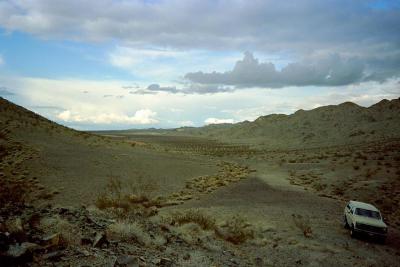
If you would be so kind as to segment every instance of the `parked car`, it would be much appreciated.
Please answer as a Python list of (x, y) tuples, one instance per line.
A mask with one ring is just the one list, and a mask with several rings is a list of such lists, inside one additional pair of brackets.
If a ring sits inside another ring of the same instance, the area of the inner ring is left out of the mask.
[(370, 236), (375, 237), (381, 242), (385, 242), (387, 236), (388, 228), (384, 221), (380, 212), (376, 207), (370, 204), (362, 202), (354, 201), (349, 201), (344, 210), (344, 215), (343, 222), (345, 227), (350, 229), (350, 234), (352, 238), (359, 234), (362, 234)]

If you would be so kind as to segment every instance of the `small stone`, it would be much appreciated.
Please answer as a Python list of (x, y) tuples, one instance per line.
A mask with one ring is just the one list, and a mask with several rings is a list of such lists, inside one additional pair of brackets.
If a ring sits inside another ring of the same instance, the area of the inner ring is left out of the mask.
[(162, 266), (167, 267), (172, 266), (173, 262), (171, 259), (167, 258), (161, 258), (159, 264), (159, 266)]
[(65, 254), (61, 251), (53, 251), (55, 252), (48, 253), (44, 255), (43, 254), (43, 259), (47, 260), (56, 261), (60, 260), (60, 258)]
[(84, 249), (83, 248), (80, 252), (85, 256), (87, 257), (91, 255), (90, 252)]
[(116, 266), (133, 267), (139, 267), (139, 262), (137, 258), (133, 256), (129, 255), (121, 255), (123, 256), (119, 256), (116, 261)]
[(19, 244), (11, 245), (6, 253), (2, 255), (0, 255), (0, 262), (6, 266), (11, 265), (24, 265), (28, 262), (32, 261), (33, 257), (33, 251), (37, 249), (42, 248), (38, 245), (33, 243), (27, 242), (25, 242), (20, 245)]
[(55, 247), (61, 244), (61, 237), (60, 233), (56, 233), (42, 238), (42, 245), (48, 247), (46, 248)]
[(97, 232), (93, 242), (93, 247), (97, 247), (98, 248), (102, 246), (104, 244), (108, 243), (106, 236), (104, 232)]

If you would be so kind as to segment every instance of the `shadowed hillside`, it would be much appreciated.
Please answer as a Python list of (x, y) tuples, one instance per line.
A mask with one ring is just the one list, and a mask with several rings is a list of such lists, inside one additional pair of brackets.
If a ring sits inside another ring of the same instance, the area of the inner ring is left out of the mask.
[[(347, 102), (337, 105), (324, 106), (309, 111), (299, 110), (292, 115), (274, 114), (260, 117), (253, 122), (246, 121), (234, 124), (211, 125), (198, 128), (186, 127), (172, 130), (173, 134), (201, 136), (212, 138), (227, 142), (234, 142), (256, 144), (261, 145), (266, 148), (277, 148), (281, 149), (296, 148), (309, 148), (313, 147), (352, 144), (369, 141), (396, 138), (400, 137), (400, 99), (384, 100), (367, 108), (359, 106), (351, 102)], [(167, 131), (160, 130), (160, 134)]]

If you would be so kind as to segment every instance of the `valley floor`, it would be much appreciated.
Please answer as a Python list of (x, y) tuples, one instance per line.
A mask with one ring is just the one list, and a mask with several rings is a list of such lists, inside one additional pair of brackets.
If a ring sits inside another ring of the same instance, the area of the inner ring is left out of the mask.
[[(31, 205), (12, 215), (3, 213), (0, 231), (11, 231), (10, 225), (18, 225), (12, 238), (0, 235), (0, 242), (14, 242), (15, 249), (20, 249), (23, 256), (4, 255), (10, 265), (23, 263), (34, 266), (268, 266), (399, 266), (400, 240), (398, 211), (389, 206), (399, 204), (399, 160), (398, 141), (391, 141), (389, 149), (383, 149), (388, 143), (298, 151), (262, 151), (239, 145), (233, 146), (199, 138), (164, 137), (115, 135), (111, 137), (86, 135), (77, 138), (72, 134), (54, 135), (46, 141), (34, 134), (29, 138), (30, 152), (27, 159), (23, 158), (24, 153), (10, 153), (3, 157), (1, 168), (2, 175), (27, 180), (39, 191)], [(342, 223), (342, 213), (346, 201), (355, 198), (372, 201), (389, 214), (390, 235), (385, 245), (363, 238), (352, 239)], [(23, 144), (8, 142), (8, 151), (27, 151)], [(350, 179), (355, 184), (360, 184), (361, 191), (345, 184)], [(38, 246), (28, 249), (20, 248), (26, 242)], [(382, 194), (381, 199), (373, 198), (377, 192)], [(29, 257), (28, 264), (23, 257)], [(54, 235), (60, 237), (53, 241)], [(72, 231), (74, 236), (67, 235)]]

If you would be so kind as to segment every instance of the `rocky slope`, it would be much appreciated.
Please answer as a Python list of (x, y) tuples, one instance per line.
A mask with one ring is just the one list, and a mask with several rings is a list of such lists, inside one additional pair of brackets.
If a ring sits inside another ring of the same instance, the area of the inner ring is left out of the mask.
[(181, 128), (171, 131), (175, 134), (201, 136), (218, 139), (224, 141), (257, 144), (267, 148), (292, 149), (300, 148), (352, 144), (368, 141), (396, 138), (400, 138), (400, 99), (394, 99), (392, 100), (383, 100), (367, 108), (359, 106), (351, 102), (347, 102), (337, 105), (324, 106), (309, 111), (299, 110), (292, 115), (274, 114), (260, 117), (252, 122), (246, 121), (235, 124), (211, 125), (198, 128)]

